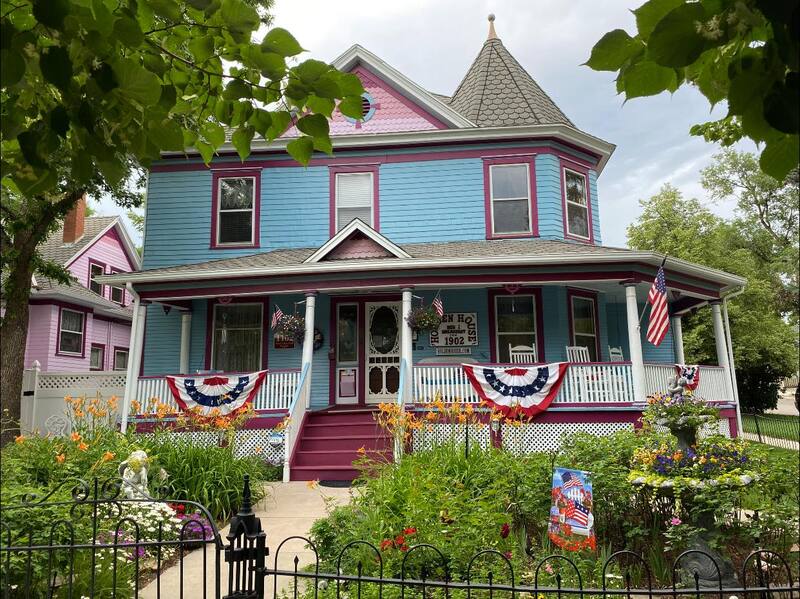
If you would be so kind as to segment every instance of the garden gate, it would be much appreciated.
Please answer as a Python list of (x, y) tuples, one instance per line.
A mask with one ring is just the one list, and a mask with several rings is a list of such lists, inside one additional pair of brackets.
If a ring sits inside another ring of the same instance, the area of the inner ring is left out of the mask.
[[(126, 498), (119, 481), (85, 483), (81, 481), (71, 488), (69, 500), (57, 501), (58, 488), (45, 497), (23, 496), (18, 504), (0, 507), (0, 591), (3, 599), (50, 597), (86, 598), (255, 599), (304, 596), (309, 599), (333, 599), (398, 597), (486, 599), (560, 599), (567, 597), (675, 598), (680, 596), (747, 599), (800, 598), (793, 574), (798, 565), (771, 551), (757, 550), (743, 558), (737, 588), (723, 588), (719, 568), (708, 554), (695, 550), (684, 551), (672, 563), (668, 582), (658, 581), (646, 559), (630, 551), (613, 552), (594, 573), (580, 570), (578, 561), (566, 555), (547, 555), (524, 573), (516, 572), (509, 556), (492, 549), (476, 552), (463, 571), (454, 576), (443, 552), (428, 544), (386, 548), (362, 540), (350, 542), (323, 563), (313, 542), (302, 536), (289, 537), (277, 545), (269, 564), (266, 534), (252, 508), (249, 480), (245, 477), (243, 503), (224, 539), (205, 507), (193, 502)], [(281, 556), (293, 542), (314, 558), (301, 566), (299, 555)], [(400, 550), (393, 560), (383, 560), (388, 549)]]

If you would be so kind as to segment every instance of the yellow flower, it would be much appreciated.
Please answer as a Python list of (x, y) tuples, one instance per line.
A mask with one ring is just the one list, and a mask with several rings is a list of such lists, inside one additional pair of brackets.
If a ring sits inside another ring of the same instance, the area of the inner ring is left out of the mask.
[(115, 453), (108, 451), (107, 451), (103, 454), (102, 459), (102, 461), (107, 462), (107, 461), (111, 461), (115, 457)]
[(60, 464), (64, 463), (66, 457), (64, 453), (60, 453), (55, 456), (55, 460)]
[(311, 489), (313, 489), (317, 487), (319, 483), (319, 480), (311, 480), (306, 483), (308, 488)]
[(21, 435), (15, 436), (15, 443), (20, 444), (21, 444), (25, 441), (26, 437), (24, 435), (20, 434)]
[(70, 436), (70, 437), (73, 442), (77, 442), (81, 441), (82, 437), (79, 433), (75, 432), (72, 432)]

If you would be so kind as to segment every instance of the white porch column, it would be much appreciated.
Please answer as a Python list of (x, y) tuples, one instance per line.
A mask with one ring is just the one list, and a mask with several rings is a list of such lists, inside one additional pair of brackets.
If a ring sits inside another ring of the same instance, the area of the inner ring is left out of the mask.
[(685, 358), (682, 334), (682, 319), (681, 315), (671, 316), (671, 322), (673, 337), (674, 349), (677, 363), (681, 364), (685, 364)]
[(138, 294), (133, 291), (132, 286), (128, 283), (128, 290), (133, 296), (132, 319), (127, 368), (125, 390), (123, 398), (121, 429), (122, 433), (126, 432), (131, 402), (136, 396), (139, 369), (141, 364), (141, 353), (143, 341), (146, 306), (141, 304)]
[(401, 316), (402, 320), (401, 339), (401, 360), (405, 362), (406, 368), (403, 395), (404, 403), (411, 403), (413, 357), (412, 332), (408, 319), (411, 313), (412, 305), (412, 288), (404, 288), (402, 291), (402, 305)]
[(634, 401), (641, 402), (645, 401), (644, 370), (643, 356), (641, 342), (639, 320), (639, 315), (635, 283), (626, 283), (625, 287), (627, 318), (627, 323), (630, 358), (632, 366), (632, 381), (633, 385)]
[(189, 356), (191, 340), (191, 327), (192, 313), (189, 311), (185, 311), (181, 313), (181, 333), (179, 369), (181, 374), (188, 374), (189, 368)]
[(743, 432), (740, 401), (739, 400), (738, 388), (732, 344), (731, 330), (730, 325), (727, 306), (728, 298), (723, 299), (722, 307), (726, 337), (726, 342), (729, 360), (730, 378), (734, 397), (736, 405), (737, 425), (737, 436), (740, 436)]
[[(305, 323), (304, 342), (302, 350), (302, 364), (301, 368), (305, 368), (306, 364), (308, 365), (308, 371), (307, 376), (310, 380), (312, 373), (313, 350), (314, 336), (314, 326), (315, 310), (316, 292), (306, 293), (305, 308)], [(310, 408), (310, 392), (305, 397), (306, 409)]]
[(731, 375), (725, 333), (724, 329), (720, 302), (712, 302), (711, 307), (718, 364), (724, 369), (726, 394), (730, 402), (735, 399), (731, 379)]

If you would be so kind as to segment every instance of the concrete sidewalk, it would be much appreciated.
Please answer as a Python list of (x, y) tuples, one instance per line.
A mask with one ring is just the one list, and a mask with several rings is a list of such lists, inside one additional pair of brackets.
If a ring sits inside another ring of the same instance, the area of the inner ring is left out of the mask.
[[(268, 495), (255, 508), (267, 536), (267, 545), (271, 551), (266, 561), (269, 567), (274, 567), (277, 547), (285, 539), (292, 536), (307, 536), (314, 521), (327, 515), (326, 504), (339, 505), (349, 503), (351, 488), (334, 488), (318, 486), (312, 489), (304, 482), (286, 483), (268, 483)], [(214, 553), (209, 546), (207, 553), (205, 595), (203, 585), (203, 550), (197, 550), (185, 555), (183, 562), (183, 582), (179, 563), (163, 572), (160, 581), (160, 598), (167, 599), (214, 597), (215, 570)], [(281, 550), (278, 561), (278, 569), (293, 570), (295, 555), (298, 559), (298, 570), (313, 562), (313, 553), (307, 549), (302, 541), (294, 540), (285, 544)], [(143, 599), (156, 599), (158, 595), (158, 581), (151, 581), (138, 595)], [(221, 583), (221, 597), (227, 593), (228, 583), (228, 570), (221, 552), (220, 557)], [(278, 593), (291, 588), (292, 580), (278, 580)], [(267, 597), (273, 597), (274, 581), (272, 577), (267, 577)], [(228, 531), (227, 527), (221, 531), (223, 540)]]

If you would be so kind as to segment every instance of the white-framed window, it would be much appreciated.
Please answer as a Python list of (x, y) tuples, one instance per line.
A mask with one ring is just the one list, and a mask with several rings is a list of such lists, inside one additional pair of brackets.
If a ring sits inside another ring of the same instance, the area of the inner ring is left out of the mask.
[(373, 210), (374, 202), (374, 172), (354, 172), (352, 173), (336, 173), (335, 196), (336, 215), (335, 216), (337, 233), (354, 219), (358, 218), (371, 227), (375, 227)]
[(523, 346), (533, 348), (537, 348), (537, 321), (536, 317), (537, 309), (535, 295), (516, 294), (512, 295), (496, 295), (494, 299), (497, 358), (498, 363), (511, 363), (510, 351), (511, 347)]
[(90, 370), (103, 370), (105, 362), (105, 346), (101, 345), (92, 345), (90, 352)]
[(241, 177), (218, 177), (217, 182), (217, 200), (216, 245), (222, 246), (229, 245), (255, 245), (256, 176), (243, 176)]
[(598, 346), (597, 331), (597, 325), (596, 303), (594, 298), (582, 296), (574, 295), (571, 296), (572, 328), (572, 345), (577, 346), (583, 346), (588, 348), (591, 362), (598, 362), (597, 348)]
[(531, 197), (529, 164), (525, 163), (517, 164), (494, 164), (489, 166), (492, 233), (497, 235), (514, 234), (530, 234), (533, 228), (531, 209)]
[(68, 309), (62, 308), (60, 314), (58, 352), (64, 354), (83, 355), (83, 350), (85, 313)]
[(218, 303), (214, 307), (214, 325), (212, 341), (212, 369), (227, 372), (250, 372), (260, 370), (262, 362), (262, 335), (263, 303), (233, 303), (224, 305)]
[(104, 274), (104, 267), (102, 264), (94, 263), (90, 263), (89, 268), (89, 286), (90, 290), (99, 295), (104, 297), (104, 285), (94, 280), (94, 276), (99, 276)]
[(563, 169), (565, 195), (566, 225), (568, 235), (588, 240), (591, 238), (588, 199), (588, 182), (585, 175), (567, 168)]
[(110, 286), (110, 298), (112, 302), (122, 305), (124, 305), (124, 288), (115, 286)]
[(127, 370), (129, 352), (127, 348), (114, 348), (114, 357), (113, 370)]

